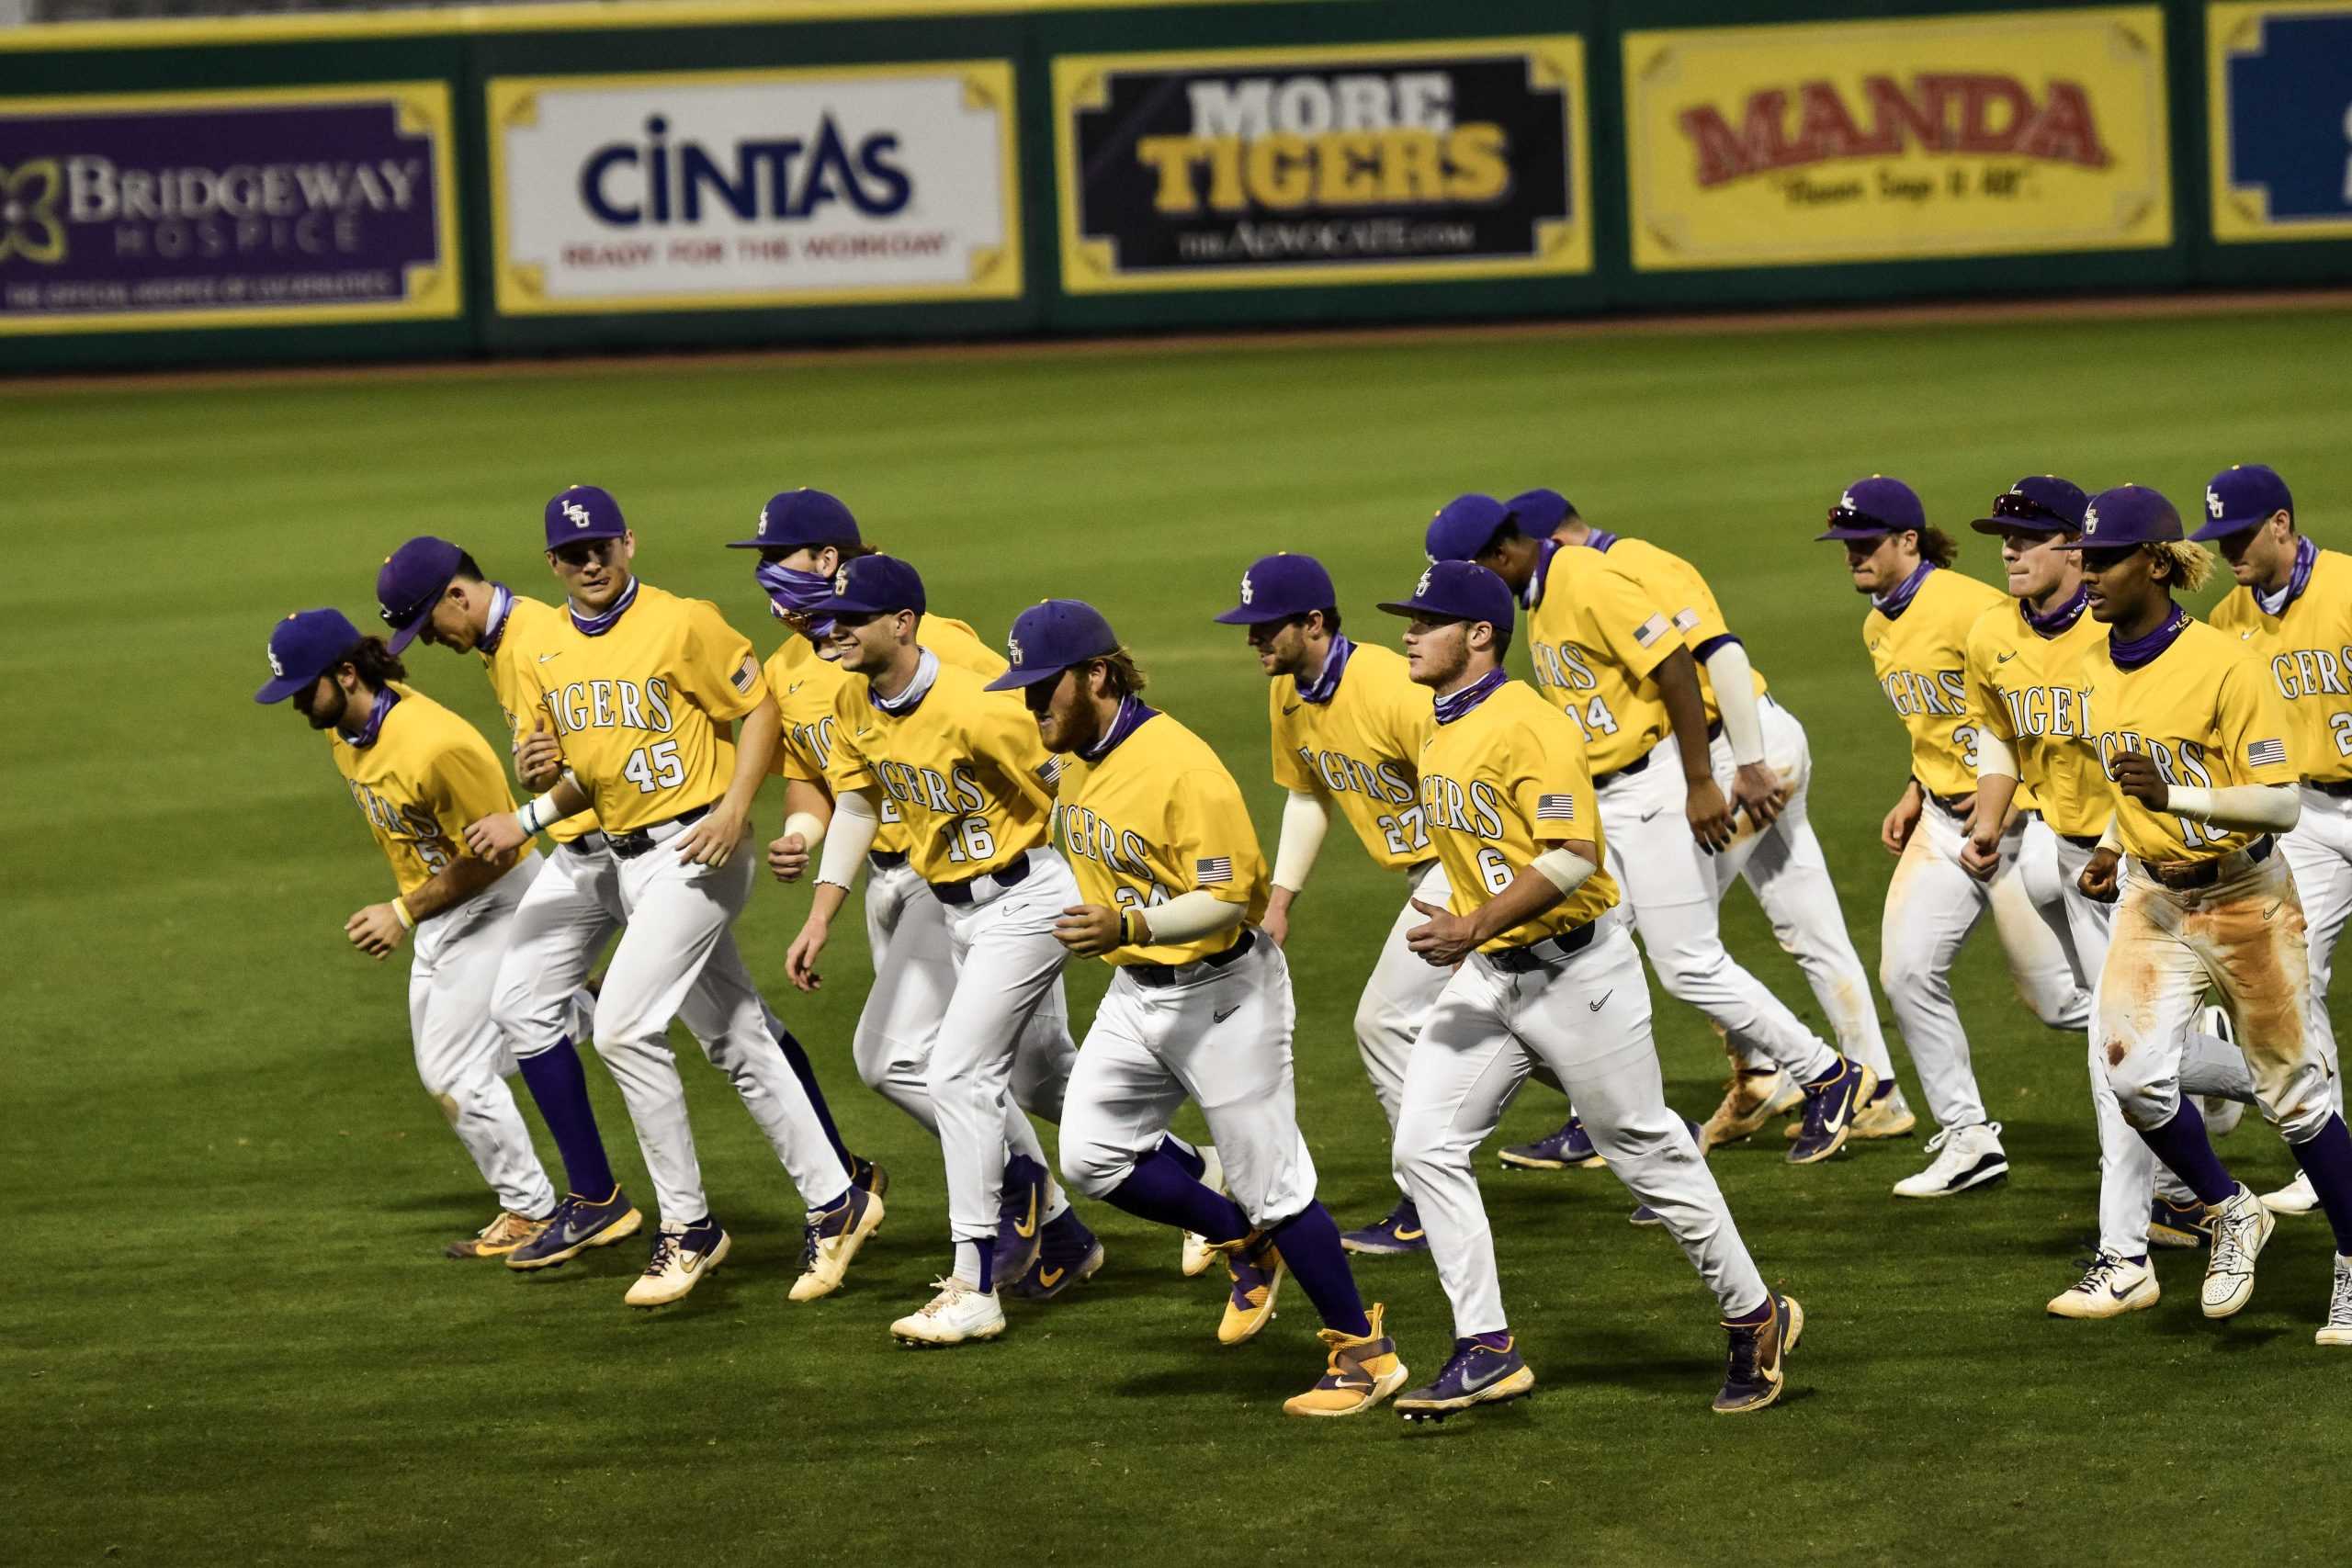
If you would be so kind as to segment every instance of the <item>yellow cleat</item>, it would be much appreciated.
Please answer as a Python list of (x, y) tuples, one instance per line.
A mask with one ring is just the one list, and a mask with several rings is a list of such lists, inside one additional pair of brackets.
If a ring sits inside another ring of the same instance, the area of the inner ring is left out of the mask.
[(503, 1210), (492, 1221), (471, 1237), (448, 1244), (445, 1248), (445, 1256), (456, 1259), (503, 1257), (539, 1236), (548, 1226), (550, 1219), (533, 1219)]
[(1746, 1139), (1762, 1128), (1772, 1118), (1803, 1107), (1804, 1091), (1776, 1065), (1754, 1069), (1735, 1061), (1724, 1098), (1702, 1129), (1701, 1152)]
[(1276, 1298), (1287, 1269), (1267, 1232), (1254, 1231), (1238, 1241), (1214, 1245), (1214, 1250), (1223, 1256), (1232, 1283), (1218, 1329), (1218, 1341), (1230, 1347), (1252, 1338), (1275, 1314)]
[(1408, 1371), (1396, 1353), (1393, 1339), (1384, 1333), (1385, 1306), (1376, 1303), (1367, 1312), (1370, 1332), (1361, 1337), (1326, 1327), (1318, 1335), (1330, 1348), (1326, 1373), (1313, 1388), (1284, 1402), (1285, 1414), (1312, 1417), (1339, 1417), (1363, 1413), (1381, 1404), (1405, 1384)]

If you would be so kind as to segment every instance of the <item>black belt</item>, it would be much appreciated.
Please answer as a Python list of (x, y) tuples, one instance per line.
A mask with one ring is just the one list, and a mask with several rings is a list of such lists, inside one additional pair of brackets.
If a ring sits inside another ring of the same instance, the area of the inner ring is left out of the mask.
[(2101, 835), (2086, 835), (2062, 834), (2058, 836), (2066, 843), (2077, 849), (2096, 849), (2101, 841)]
[[(2177, 866), (2140, 860), (2140, 869), (2153, 880), (2171, 890), (2192, 889), (2210, 886), (2220, 880), (2222, 862), (2229, 857), (2224, 856)], [(2265, 834), (2243, 847), (2249, 862), (2258, 863), (2268, 859), (2274, 846), (2273, 836)]]
[(1018, 886), (1030, 874), (1030, 863), (1027, 852), (1023, 852), (1003, 866), (974, 877), (954, 882), (930, 884), (932, 890), (943, 904), (960, 908), (974, 902), (974, 884), (984, 878), (992, 878), (1001, 888)]
[(1495, 966), (1508, 973), (1521, 974), (1554, 966), (1589, 945), (1594, 936), (1594, 925), (1588, 923), (1561, 935), (1532, 943), (1481, 954)]
[(1964, 815), (1963, 808), (1970, 801), (1971, 797), (1966, 795), (1942, 795), (1926, 791), (1922, 784), (1923, 793), (1949, 816), (1959, 818)]
[(600, 830), (591, 830), (560, 845), (563, 849), (570, 850), (584, 855), (605, 852), (609, 847), (609, 839)]
[(2340, 798), (2352, 797), (2352, 780), (2304, 781), (2304, 786), (2332, 797)]
[(910, 857), (906, 852), (876, 851), (869, 852), (868, 859), (871, 866), (877, 871), (893, 871), (904, 866), (909, 863)]
[[(1606, 773), (1596, 776), (1594, 783), (1596, 788), (1609, 784), (1621, 778), (1639, 774), (1648, 767), (1655, 750), (1655, 745), (1650, 752), (1646, 752), (1628, 764)], [(1708, 725), (1707, 737), (1711, 743), (1722, 735), (1722, 726), (1720, 720)]]
[[(1139, 985), (1158, 987), (1173, 987), (1193, 965), (1135, 964), (1124, 966), (1125, 972)], [(1256, 940), (1255, 933), (1245, 928), (1238, 941), (1225, 950), (1197, 962), (1214, 968), (1220, 968), (1234, 963), (1252, 950)]]
[(656, 847), (656, 841), (651, 836), (653, 829), (674, 823), (682, 826), (693, 824), (710, 814), (711, 807), (707, 804), (678, 815), (673, 818), (649, 825), (643, 829), (622, 834), (605, 833), (606, 845), (612, 853), (622, 858), (635, 858)]

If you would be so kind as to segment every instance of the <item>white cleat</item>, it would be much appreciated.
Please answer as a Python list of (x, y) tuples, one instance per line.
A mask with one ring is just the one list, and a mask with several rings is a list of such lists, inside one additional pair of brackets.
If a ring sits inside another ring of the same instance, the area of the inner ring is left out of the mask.
[(2319, 1204), (2315, 1190), (2307, 1174), (2299, 1174), (2293, 1181), (2277, 1190), (2262, 1195), (2260, 1201), (2263, 1207), (2274, 1215), (2300, 1216), (2312, 1213)]
[(711, 1222), (681, 1230), (664, 1228), (657, 1232), (647, 1268), (627, 1292), (624, 1302), (633, 1308), (651, 1308), (682, 1300), (727, 1258), (731, 1245), (729, 1234)]
[(828, 1212), (811, 1212), (807, 1214), (802, 1271), (788, 1292), (789, 1300), (797, 1303), (819, 1299), (840, 1288), (849, 1265), (865, 1241), (877, 1232), (886, 1213), (881, 1199), (853, 1187), (839, 1204)]
[(1927, 1168), (1894, 1185), (1893, 1193), (1898, 1197), (1922, 1199), (1948, 1197), (2006, 1176), (2009, 1168), (1999, 1139), (2000, 1123), (1985, 1123), (1940, 1131), (1926, 1146), (1933, 1157)]
[[(1218, 1254), (1205, 1237), (1198, 1233), (1187, 1231), (1182, 1235), (1182, 1271), (1185, 1277), (1196, 1277), (1207, 1271), (1218, 1259)], [(1205, 1163), (1201, 1181), (1219, 1193), (1225, 1191), (1223, 1162), (1213, 1145), (1202, 1145), (1197, 1149)]]
[(2209, 1210), (2214, 1219), (2211, 1258), (2201, 1291), (2202, 1311), (2208, 1318), (2225, 1318), (2238, 1313), (2250, 1299), (2254, 1286), (2256, 1258), (2271, 1235), (2277, 1219), (2246, 1187), (2240, 1183), (2235, 1195)]
[(2333, 1284), (2327, 1322), (2315, 1335), (2315, 1342), (2322, 1346), (2352, 1347), (2352, 1257), (2338, 1254), (2334, 1260)]
[(2102, 1254), (2075, 1286), (2050, 1301), (2046, 1308), (2050, 1315), (2074, 1319), (2106, 1319), (2154, 1305), (2160, 1297), (2160, 1290), (2153, 1269), (2146, 1261), (2134, 1262), (2113, 1254)]
[(952, 1276), (933, 1282), (938, 1293), (920, 1310), (891, 1324), (891, 1333), (900, 1343), (912, 1348), (944, 1348), (980, 1339), (993, 1338), (1002, 1332), (1006, 1324), (996, 1292), (979, 1292), (975, 1285)]

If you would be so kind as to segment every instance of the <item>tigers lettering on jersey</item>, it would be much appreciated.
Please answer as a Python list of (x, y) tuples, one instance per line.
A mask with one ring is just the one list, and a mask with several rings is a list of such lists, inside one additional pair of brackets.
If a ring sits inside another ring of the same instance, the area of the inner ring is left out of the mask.
[(1878, 682), (1905, 728), (1909, 741), (1913, 774), (1928, 792), (1942, 796), (1964, 795), (1975, 790), (1978, 729), (1969, 719), (1965, 645), (1974, 623), (1987, 609), (2011, 603), (2002, 592), (1951, 569), (1930, 571), (1904, 613), (1892, 620), (1873, 606), (1864, 619), (1864, 637)]
[[(1069, 858), (1084, 903), (1126, 911), (1148, 909), (1192, 891), (1205, 890), (1222, 901), (1242, 906), (1244, 923), (1253, 925), (1264, 915), (1269, 875), (1239, 787), (1216, 754), (1193, 732), (1163, 712), (1148, 718), (1097, 763), (1069, 758), (1063, 773), (1056, 840)], [(1230, 930), (1186, 942), (1118, 948), (1105, 956), (1113, 965), (1189, 964), (1222, 952), (1238, 939)]]
[(1653, 675), (1658, 665), (1687, 646), (1668, 615), (1633, 574), (1613, 563), (1612, 557), (1583, 547), (1562, 547), (1550, 555), (1543, 594), (1527, 622), (1536, 691), (1576, 721), (1595, 773), (1613, 773), (1645, 756), (1671, 728)]
[(401, 697), (386, 716), (374, 744), (356, 749), (332, 729), (328, 734), (334, 761), (392, 872), (401, 894), (409, 894), (468, 852), (462, 834), (467, 823), (515, 807), (495, 752), (476, 729), (458, 716), (407, 686), (393, 685)]
[[(2236, 637), (2192, 621), (2173, 645), (2137, 671), (2122, 671), (2103, 655), (2095, 666), (2090, 687), (2094, 742), (2103, 769), (2126, 751), (2147, 755), (2168, 784), (2209, 788), (2292, 784), (2299, 773), (2288, 739), (2291, 723), (2286, 703)], [(2222, 856), (2256, 836), (2152, 810), (2108, 784), (2118, 832), (2127, 853), (2154, 862), (2198, 861)]]
[(2008, 743), (2018, 758), (2022, 783), (2052, 830), (2068, 836), (2094, 836), (2103, 831), (2111, 813), (2109, 791), (2090, 739), (2089, 686), (2094, 665), (2105, 662), (2106, 627), (2086, 612), (2056, 637), (2045, 637), (2033, 629), (2015, 603), (1986, 609), (1970, 629), (1965, 650), (1969, 708), (1979, 726)]
[(2352, 780), (2352, 556), (2321, 548), (2303, 590), (2278, 616), (2263, 613), (2250, 588), (2238, 587), (2215, 606), (2210, 619), (2214, 627), (2232, 634), (2260, 659), (2271, 684), (2286, 703), (2294, 734), (2289, 748), (2305, 778), (2319, 784)]
[[(1509, 681), (1463, 718), (1434, 728), (1419, 757), (1422, 806), (1451, 886), (1451, 909), (1465, 915), (1508, 888), (1546, 849), (1565, 841), (1589, 840), (1598, 858), (1606, 855), (1591, 773), (1577, 728), (1529, 686)], [(1618, 886), (1606, 871), (1597, 871), (1562, 903), (1483, 944), (1487, 952), (1525, 945), (1587, 925), (1619, 901)]]
[(1328, 704), (1305, 704), (1289, 676), (1269, 682), (1273, 778), (1286, 790), (1320, 795), (1336, 806), (1376, 864), (1392, 871), (1423, 863), (1433, 856), (1419, 803), (1415, 758), (1434, 720), (1429, 691), (1412, 682), (1403, 656), (1389, 649), (1358, 644), (1351, 650), (1337, 692)]
[[(533, 671), (556, 637), (569, 630), (569, 616), (560, 609), (525, 596), (510, 594), (508, 613), (495, 651), (478, 649), (514, 742), (518, 744), (540, 719), (541, 694)], [(557, 843), (568, 843), (598, 828), (594, 811), (577, 813), (549, 825), (543, 830)]]

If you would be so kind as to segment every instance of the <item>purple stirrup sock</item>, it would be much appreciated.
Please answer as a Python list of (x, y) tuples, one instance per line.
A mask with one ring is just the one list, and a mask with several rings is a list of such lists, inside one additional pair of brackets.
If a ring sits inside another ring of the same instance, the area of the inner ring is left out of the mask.
[(607, 1201), (619, 1186), (604, 1151), (582, 1067), (571, 1039), (565, 1035), (550, 1049), (519, 1060), (518, 1066), (532, 1098), (555, 1141), (566, 1172), (570, 1191), (595, 1201)]
[(778, 1021), (774, 1021), (775, 1038), (796, 1077), (801, 1085), (831, 1147), (847, 1173), (854, 1174), (855, 1161), (840, 1134), (808, 1055), (795, 1035)]
[(1180, 1161), (1156, 1150), (1136, 1162), (1129, 1176), (1107, 1194), (1108, 1201), (1125, 1212), (1180, 1229), (1195, 1231), (1214, 1243), (1232, 1242), (1248, 1235), (1251, 1227), (1242, 1210), (1229, 1198), (1213, 1191), (1186, 1171)]
[(2202, 1118), (2192, 1100), (2183, 1096), (2177, 1115), (2160, 1129), (2140, 1131), (2139, 1135), (2158, 1158), (2209, 1205), (2222, 1203), (2236, 1193), (2238, 1184), (2222, 1165), (2211, 1146)]
[(2290, 1147), (2299, 1165), (2310, 1179), (2333, 1230), (2338, 1255), (2352, 1256), (2352, 1134), (2340, 1115), (2333, 1115), (2315, 1137)]
[(1371, 1327), (1332, 1218), (1319, 1201), (1311, 1201), (1304, 1211), (1272, 1228), (1272, 1235), (1286, 1266), (1309, 1296), (1327, 1327), (1353, 1336), (1368, 1335)]
[(1205, 1174), (1206, 1162), (1194, 1146), (1172, 1134), (1164, 1134), (1157, 1152), (1176, 1160), (1195, 1179), (1201, 1179)]

